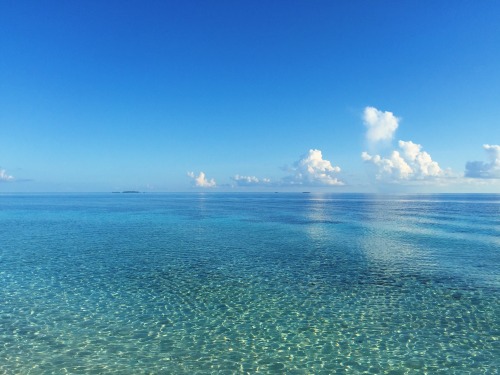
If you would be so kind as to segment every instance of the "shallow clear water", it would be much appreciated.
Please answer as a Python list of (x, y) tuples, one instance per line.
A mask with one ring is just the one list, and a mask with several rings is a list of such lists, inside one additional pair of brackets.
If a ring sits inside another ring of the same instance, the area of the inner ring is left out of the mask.
[(500, 195), (438, 195), (402, 196), (284, 194), (93, 194), (85, 195), (0, 195), (0, 373), (12, 374), (113, 373), (215, 374), (252, 373), (323, 374), (341, 373), (405, 374), (422, 373), (465, 374), (497, 374), (500, 366)]

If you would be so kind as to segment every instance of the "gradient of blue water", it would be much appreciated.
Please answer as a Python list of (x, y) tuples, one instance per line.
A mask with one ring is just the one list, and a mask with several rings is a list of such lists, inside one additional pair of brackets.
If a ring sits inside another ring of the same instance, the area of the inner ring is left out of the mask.
[(404, 374), (408, 373), (497, 374), (500, 364), (500, 195), (442, 195), (400, 196), (292, 194), (197, 194), (0, 195), (0, 373), (121, 373), (207, 374), (212, 373), (277, 373), (300, 374), (365, 373)]

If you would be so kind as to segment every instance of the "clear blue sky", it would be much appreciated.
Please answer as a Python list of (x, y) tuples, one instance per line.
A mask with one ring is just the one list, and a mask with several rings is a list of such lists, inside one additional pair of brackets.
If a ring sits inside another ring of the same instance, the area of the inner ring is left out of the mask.
[[(500, 192), (500, 134), (500, 1), (490, 1), (149, 1), (4, 1), (0, 2), (0, 192), (61, 191), (105, 191), (134, 189), (146, 191), (246, 190), (397, 191), (443, 191)], [(385, 131), (385, 138), (370, 138), (369, 127)], [(401, 141), (422, 145), (418, 150)]]

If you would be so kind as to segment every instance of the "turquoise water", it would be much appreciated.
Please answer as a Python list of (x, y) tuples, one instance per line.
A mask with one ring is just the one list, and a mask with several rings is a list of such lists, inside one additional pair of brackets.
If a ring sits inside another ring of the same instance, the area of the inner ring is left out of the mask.
[(500, 363), (500, 195), (443, 195), (397, 196), (289, 194), (210, 194), (0, 195), (0, 374), (106, 374), (234, 374), (239, 373), (338, 374), (498, 374)]

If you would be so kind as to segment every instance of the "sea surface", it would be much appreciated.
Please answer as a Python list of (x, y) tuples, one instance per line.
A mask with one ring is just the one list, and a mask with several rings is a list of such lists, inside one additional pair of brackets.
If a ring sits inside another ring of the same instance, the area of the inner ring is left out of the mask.
[(195, 193), (191, 194), (110, 194), (80, 194), (0, 195), (0, 374), (441, 374), (498, 374), (500, 367), (500, 195), (446, 195), (268, 194)]

